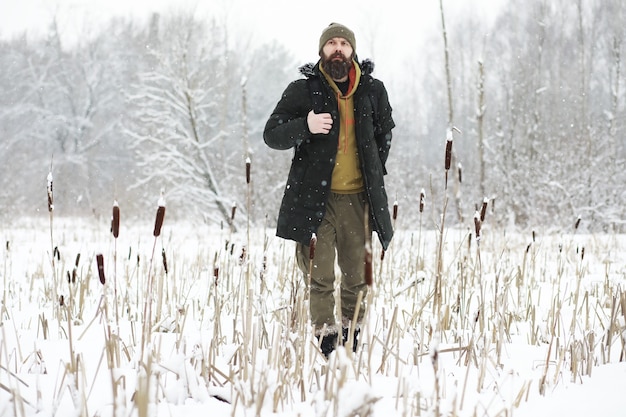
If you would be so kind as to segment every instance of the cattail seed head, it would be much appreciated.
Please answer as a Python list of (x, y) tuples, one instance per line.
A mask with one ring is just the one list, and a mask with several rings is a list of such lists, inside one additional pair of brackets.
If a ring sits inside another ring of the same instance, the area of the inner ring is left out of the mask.
[(310, 239), (309, 248), (309, 259), (312, 260), (313, 260), (315, 256), (315, 252), (316, 248), (317, 238), (315, 233), (313, 233)]
[(489, 199), (485, 197), (483, 200), (483, 201), (480, 212), (480, 221), (483, 222), (485, 218)]
[(168, 272), (167, 258), (166, 255), (165, 250), (162, 248), (161, 254), (162, 256), (162, 261), (165, 273), (166, 275)]
[(394, 201), (393, 208), (393, 220), (394, 222), (397, 218), (398, 212), (398, 202), (396, 201)]
[(104, 285), (106, 281), (105, 277), (104, 268), (103, 255), (101, 254), (97, 254), (96, 256), (97, 264), (99, 279), (102, 285)]
[(576, 230), (577, 230), (579, 226), (581, 221), (581, 217), (579, 216), (578, 216), (575, 223), (574, 228)]
[(462, 164), (460, 163), (458, 163), (457, 166), (458, 180), (461, 185), (462, 182)]
[(47, 195), (48, 211), (51, 212), (54, 210), (53, 189), (53, 176), (51, 170), (48, 174), (47, 179)]
[(445, 156), (445, 169), (447, 172), (450, 168), (452, 156), (453, 135), (451, 130), (448, 130), (447, 135), (446, 143)]
[(425, 202), (425, 191), (422, 187), (420, 194), (419, 211), (421, 213), (423, 213)]
[(251, 161), (249, 157), (247, 157), (246, 160), (246, 183), (249, 184), (250, 184), (251, 174)]
[(64, 303), (64, 296), (62, 295), (60, 295), (59, 300), (59, 304), (62, 308), (65, 304)]
[(213, 272), (214, 282), (216, 286), (219, 276), (218, 254), (219, 253), (215, 252), (213, 264)]
[(163, 224), (165, 212), (165, 202), (162, 196), (159, 200), (159, 206), (157, 210), (153, 235), (154, 237), (158, 237), (160, 235), (162, 226)]
[(114, 238), (118, 238), (119, 234), (120, 212), (119, 206), (117, 202), (118, 201), (114, 201), (112, 213), (112, 219), (111, 230), (114, 237)]
[(477, 241), (480, 240), (481, 234), (480, 236), (481, 228), (481, 224), (480, 215), (477, 211), (474, 216), (474, 220), (476, 239)]
[(231, 208), (231, 224), (234, 220), (237, 208), (237, 206), (236, 202), (234, 202)]
[(384, 261), (386, 251), (383, 248), (381, 251), (381, 256), (380, 258), (381, 262)]

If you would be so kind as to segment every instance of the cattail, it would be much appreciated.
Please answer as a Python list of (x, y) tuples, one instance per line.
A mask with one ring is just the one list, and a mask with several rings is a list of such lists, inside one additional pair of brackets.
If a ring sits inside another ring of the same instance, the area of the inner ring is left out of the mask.
[(267, 271), (268, 261), (267, 256), (265, 253), (263, 256), (262, 264), (261, 277), (263, 278), (265, 275)]
[(367, 286), (371, 287), (373, 283), (373, 276), (372, 255), (372, 251), (370, 242), (367, 242), (365, 246), (365, 282)]
[(474, 216), (474, 222), (475, 228), (476, 240), (479, 241), (481, 236), (480, 234), (481, 230), (481, 225), (480, 214), (476, 212)]
[(64, 296), (62, 295), (60, 295), (59, 300), (59, 304), (62, 308), (64, 305)]
[(241, 251), (239, 259), (240, 264), (242, 264), (245, 262), (247, 255), (247, 249), (244, 245), (241, 250)]
[(393, 221), (395, 222), (397, 218), (398, 212), (398, 203), (396, 200), (393, 205)]
[(117, 201), (114, 201), (112, 213), (112, 219), (111, 230), (114, 237), (114, 238), (118, 238), (119, 234), (119, 233), (120, 211), (119, 206)]
[(96, 256), (97, 264), (99, 279), (102, 285), (104, 285), (106, 281), (105, 277), (104, 268), (103, 255), (101, 254), (97, 254)]
[(231, 223), (231, 225), (234, 220), (237, 208), (236, 202), (233, 202), (233, 204), (231, 210), (231, 220), (230, 218)]
[[(73, 285), (76, 281), (76, 277), (78, 273), (76, 272), (78, 269), (78, 264), (80, 261), (80, 252), (76, 255), (76, 259), (74, 262), (74, 267), (72, 270), (72, 277), (71, 281)], [(68, 273), (69, 275), (69, 270)]]
[(439, 351), (438, 344), (435, 343), (432, 347), (430, 352), (429, 353), (430, 358), (433, 365), (433, 366), (437, 366), (438, 360)]
[(53, 250), (53, 258), (56, 257), (57, 261), (60, 261), (60, 252), (58, 248), (58, 246), (55, 246)]
[(584, 246), (581, 249), (581, 260), (584, 260), (585, 249)]
[(483, 222), (485, 218), (488, 204), (489, 201), (487, 197), (486, 196), (483, 200), (483, 201), (480, 213), (480, 221)]
[(536, 234), (534, 230), (532, 230), (532, 242), (534, 243), (536, 240)]
[(247, 157), (246, 160), (246, 183), (249, 184), (250, 184), (251, 171), (251, 161), (249, 157)]
[(579, 226), (581, 221), (581, 217), (579, 216), (578, 216), (575, 223), (574, 229), (577, 230)]
[(218, 253), (216, 252), (214, 256), (213, 268), (213, 272), (214, 282), (216, 286), (219, 276), (219, 266), (217, 260), (218, 262)]
[(462, 183), (462, 164), (459, 162), (457, 165), (458, 179), (459, 183)]
[(313, 260), (315, 256), (315, 252), (316, 248), (317, 238), (315, 233), (313, 233), (310, 239), (309, 246), (309, 260)]
[(422, 187), (420, 194), (419, 211), (421, 213), (423, 213), (425, 202), (425, 191)]
[(47, 179), (47, 193), (48, 207), (48, 211), (51, 212), (54, 210), (53, 195), (53, 176), (51, 170), (48, 174)]
[(213, 273), (215, 285), (217, 285), (218, 280), (219, 276), (219, 266), (215, 265), (214, 264)]
[(66, 274), (67, 276), (67, 280), (68, 284), (71, 283), (71, 275), (69, 271), (68, 270)]
[(383, 248), (381, 251), (381, 256), (380, 258), (381, 262), (384, 261), (386, 251)]
[(165, 273), (166, 275), (168, 272), (168, 268), (166, 254), (164, 249), (162, 248), (161, 254), (162, 256), (162, 261)]
[(450, 168), (452, 156), (452, 148), (453, 138), (452, 131), (448, 129), (447, 136), (446, 144), (445, 157), (445, 169), (447, 172)]
[(159, 202), (159, 206), (157, 211), (154, 229), (153, 233), (154, 237), (158, 237), (160, 235), (165, 213), (165, 202), (163, 198), (164, 197), (160, 197)]
[(80, 253), (78, 253), (75, 260), (75, 264), (73, 270), (72, 269), (71, 283), (75, 283), (76, 282), (77, 274), (77, 269), (79, 264), (80, 258)]

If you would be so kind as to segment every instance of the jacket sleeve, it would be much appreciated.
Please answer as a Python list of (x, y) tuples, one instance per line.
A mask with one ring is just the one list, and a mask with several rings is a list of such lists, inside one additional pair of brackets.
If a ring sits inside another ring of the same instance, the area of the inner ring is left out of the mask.
[(381, 162), (382, 162), (384, 173), (387, 174), (385, 166), (391, 145), (392, 135), (392, 129), (396, 126), (392, 118), (392, 110), (386, 89), (381, 81), (377, 80), (375, 82), (375, 87), (377, 103), (377, 111), (375, 123), (375, 137)]
[(308, 91), (306, 80), (301, 79), (290, 83), (283, 93), (281, 98), (274, 109), (265, 126), (263, 136), (265, 142), (270, 148), (281, 150), (297, 147), (305, 140), (312, 136), (308, 128), (307, 119), (308, 112), (311, 110), (311, 103)]

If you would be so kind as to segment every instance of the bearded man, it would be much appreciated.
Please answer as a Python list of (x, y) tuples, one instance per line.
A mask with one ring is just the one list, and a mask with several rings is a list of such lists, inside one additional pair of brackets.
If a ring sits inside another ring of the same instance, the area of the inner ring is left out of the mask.
[[(358, 325), (363, 318), (364, 305), (357, 305), (359, 293), (365, 298), (367, 287), (365, 281), (365, 245), (374, 230), (378, 236), (383, 249), (387, 249), (393, 234), (384, 180), (394, 124), (385, 84), (371, 76), (374, 66), (369, 59), (359, 63), (356, 54), (356, 40), (353, 32), (344, 25), (332, 23), (322, 31), (319, 41), (319, 62), (299, 68), (304, 77), (289, 84), (268, 120), (264, 130), (264, 142), (273, 149), (295, 149), (277, 221), (277, 236), (296, 241), (296, 260), (306, 279), (310, 272), (310, 316), (323, 353), (328, 357), (338, 344), (346, 344), (349, 326), (358, 307), (353, 350), (357, 348)], [(341, 311), (336, 315), (334, 292), (336, 262), (340, 270)], [(316, 242), (313, 260), (310, 269), (310, 245), (314, 236)]]

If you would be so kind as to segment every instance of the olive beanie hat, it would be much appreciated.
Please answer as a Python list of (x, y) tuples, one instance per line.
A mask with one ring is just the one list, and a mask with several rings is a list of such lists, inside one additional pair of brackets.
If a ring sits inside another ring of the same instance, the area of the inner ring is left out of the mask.
[(345, 26), (338, 23), (332, 23), (324, 29), (321, 35), (319, 43), (319, 53), (321, 54), (322, 50), (324, 46), (328, 40), (336, 37), (340, 37), (345, 39), (349, 42), (355, 54), (356, 52), (356, 40), (353, 31)]

